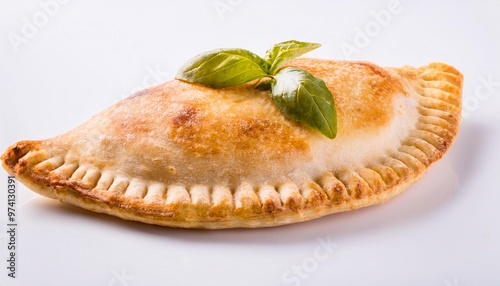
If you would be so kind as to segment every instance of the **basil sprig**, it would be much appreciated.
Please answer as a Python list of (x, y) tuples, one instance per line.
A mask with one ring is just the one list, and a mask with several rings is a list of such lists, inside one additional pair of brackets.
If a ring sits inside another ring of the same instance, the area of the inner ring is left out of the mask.
[(181, 80), (205, 85), (216, 88), (232, 87), (268, 77), (269, 80), (259, 81), (255, 88), (270, 90), (271, 99), (282, 112), (289, 117), (319, 131), (327, 137), (333, 139), (337, 132), (337, 119), (333, 96), (323, 80), (302, 69), (296, 68), (281, 68), (295, 58), (320, 47), (320, 44), (303, 42), (292, 40), (276, 44), (267, 51), (264, 59), (245, 49), (218, 49), (203, 53), (195, 57), (182, 66), (176, 77)]
[(283, 42), (275, 45), (270, 49), (266, 53), (265, 60), (270, 64), (269, 73), (274, 74), (277, 70), (290, 61), (306, 53), (315, 49), (319, 48), (321, 45), (317, 43), (313, 43), (301, 42), (294, 40)]

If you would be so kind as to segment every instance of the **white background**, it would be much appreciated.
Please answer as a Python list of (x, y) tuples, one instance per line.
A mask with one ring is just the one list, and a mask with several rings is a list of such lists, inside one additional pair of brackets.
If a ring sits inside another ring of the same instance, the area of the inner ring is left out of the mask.
[[(133, 91), (171, 79), (183, 62), (200, 52), (221, 47), (242, 47), (262, 55), (272, 44), (289, 39), (318, 42), (324, 45), (308, 56), (324, 58), (368, 60), (383, 66), (421, 65), (438, 60), (453, 65), (464, 73), (464, 117), (458, 138), (448, 154), (405, 193), (385, 204), (347, 213), (333, 215), (305, 223), (269, 229), (208, 231), (165, 228), (125, 221), (109, 216), (96, 214), (41, 197), (19, 184), (17, 201), (18, 247), (17, 279), (7, 278), (6, 194), (7, 174), (0, 171), (0, 285), (112, 285), (123, 286), (146, 285), (436, 285), (445, 286), (500, 285), (500, 66), (500, 6), (498, 1), (401, 1), (393, 13), (387, 12), (389, 1), (255, 1), (245, 0), (161, 1), (93, 1), (71, 0), (64, 4), (49, 0), (33, 1), (0, 0), (0, 150), (22, 139), (43, 139), (65, 132)], [(314, 255), (320, 240), (333, 242), (335, 246), (318, 260)], [(352, 46), (356, 51), (346, 52), (342, 47)], [(301, 266), (302, 276), (292, 272)], [(361, 43), (361, 33), (369, 33)]]

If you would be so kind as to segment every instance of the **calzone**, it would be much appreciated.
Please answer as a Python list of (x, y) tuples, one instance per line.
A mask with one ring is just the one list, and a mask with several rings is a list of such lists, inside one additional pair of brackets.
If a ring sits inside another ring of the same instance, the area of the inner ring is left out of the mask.
[(334, 97), (338, 120), (338, 134), (333, 140), (302, 124), (285, 117), (271, 101), (266, 91), (255, 89), (254, 83), (228, 88), (212, 88), (175, 79), (136, 93), (113, 105), (67, 133), (46, 140), (17, 142), (8, 148), (2, 156), (3, 167), (29, 188), (41, 195), (97, 212), (113, 215), (124, 219), (172, 227), (217, 229), (267, 227), (305, 221), (334, 213), (352, 210), (384, 202), (401, 193), (417, 180), (449, 149), (457, 134), (461, 115), (461, 96), (463, 77), (454, 67), (441, 63), (433, 63), (420, 67), (383, 68), (368, 62), (341, 61), (299, 58), (286, 65), (301, 68), (324, 80)]

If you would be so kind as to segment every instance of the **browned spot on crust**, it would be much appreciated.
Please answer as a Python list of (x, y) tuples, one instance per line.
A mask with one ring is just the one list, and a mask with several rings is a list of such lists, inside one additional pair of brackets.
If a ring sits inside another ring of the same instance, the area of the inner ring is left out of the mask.
[(172, 141), (181, 146), (186, 152), (193, 153), (197, 156), (203, 156), (218, 155), (230, 157), (235, 154), (251, 157), (251, 156), (264, 157), (267, 159), (276, 160), (285, 155), (293, 152), (297, 152), (301, 153), (309, 150), (309, 145), (303, 137), (295, 133), (291, 126), (270, 119), (262, 118), (240, 118), (232, 120), (228, 120), (223, 117), (228, 115), (203, 114), (198, 113), (194, 107), (185, 104), (172, 118), (172, 127), (170, 133), (170, 137)]
[(387, 71), (379, 67), (367, 62), (353, 62), (354, 65), (359, 65), (365, 67), (367, 67), (372, 73), (373, 74), (381, 77), (389, 81), (394, 81), (394, 80)]
[(172, 119), (172, 123), (175, 128), (178, 128), (184, 126), (191, 126), (195, 124), (199, 119), (198, 118), (198, 114), (194, 108), (190, 106), (186, 106), (178, 112)]

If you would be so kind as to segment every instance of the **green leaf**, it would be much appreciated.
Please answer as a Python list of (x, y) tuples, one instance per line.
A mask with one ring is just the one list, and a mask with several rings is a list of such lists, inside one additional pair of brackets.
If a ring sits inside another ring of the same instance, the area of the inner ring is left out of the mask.
[(217, 88), (237, 86), (262, 77), (266, 76), (269, 69), (270, 65), (260, 57), (249, 51), (242, 49), (216, 49), (199, 55), (187, 62), (178, 72), (176, 77), (181, 80), (202, 84)]
[(321, 45), (317, 43), (302, 42), (294, 40), (290, 40), (276, 44), (270, 49), (266, 53), (265, 59), (270, 65), (269, 74), (273, 75), (277, 70), (290, 61), (308, 52), (320, 47)]
[(273, 101), (284, 114), (306, 125), (318, 130), (332, 140), (336, 135), (337, 131), (337, 120), (335, 107), (333, 97), (325, 82), (306, 71), (298, 68), (285, 68), (277, 73), (272, 83), (271, 97)]
[(271, 76), (271, 78), (265, 78), (258, 81), (254, 88), (260, 90), (264, 91), (271, 90), (271, 83), (273, 79)]

